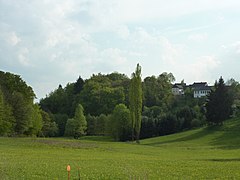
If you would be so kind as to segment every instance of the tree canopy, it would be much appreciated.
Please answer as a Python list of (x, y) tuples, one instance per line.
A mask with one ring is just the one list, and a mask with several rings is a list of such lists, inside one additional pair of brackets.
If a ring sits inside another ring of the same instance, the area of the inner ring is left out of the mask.
[(74, 118), (68, 119), (67, 123), (66, 124), (65, 132), (65, 136), (72, 136), (77, 139), (78, 138), (86, 134), (87, 126), (87, 122), (83, 110), (84, 112), (82, 105), (80, 104), (78, 104), (76, 108)]
[(207, 124), (222, 124), (224, 120), (232, 116), (240, 116), (240, 84), (232, 78), (225, 84), (221, 77), (216, 83), (208, 97), (194, 98), (193, 93), (194, 89), (190, 86), (184, 87), (184, 81), (181, 82), (184, 88), (184, 94), (179, 96), (174, 96), (172, 92), (172, 84), (175, 79), (172, 73), (163, 73), (158, 76), (150, 76), (145, 78), (142, 83), (141, 76), (141, 66), (138, 64), (130, 80), (126, 75), (115, 72), (105, 75), (100, 73), (92, 75), (89, 79), (83, 80), (80, 75), (76, 81), (65, 86), (60, 85), (38, 103), (34, 103), (35, 95), (32, 88), (18, 75), (0, 71), (0, 136), (41, 136), (45, 137), (62, 136), (71, 136), (77, 138), (84, 135), (113, 136), (116, 141), (125, 141), (131, 138), (137, 141), (141, 138), (145, 138), (169, 134), (201, 126)]
[(111, 134), (114, 138), (115, 140), (119, 141), (123, 141), (130, 140), (131, 138), (131, 128), (130, 113), (129, 109), (123, 104), (120, 104), (115, 107), (111, 117), (110, 128), (111, 126)]
[(9, 72), (3, 73), (5, 72), (0, 71), (0, 112), (1, 110), (0, 121), (1, 127), (0, 134), (5, 135), (38, 135), (42, 127), (42, 121), (38, 106), (33, 103), (35, 95), (31, 87), (26, 84), (19, 75), (15, 75)]

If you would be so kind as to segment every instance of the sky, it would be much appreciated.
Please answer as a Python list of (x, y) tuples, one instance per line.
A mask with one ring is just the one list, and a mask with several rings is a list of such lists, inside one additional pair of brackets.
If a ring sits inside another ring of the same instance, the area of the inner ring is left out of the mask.
[(20, 75), (33, 89), (38, 99), (43, 98), (52, 91), (60, 84), (64, 86), (69, 82), (75, 82), (80, 75), (83, 79), (88, 79), (94, 74), (100, 73), (107, 74), (113, 72), (124, 73), (130, 77), (138, 62), (142, 67), (142, 77), (157, 76), (164, 72), (173, 73), (178, 83), (182, 80), (189, 84), (196, 82), (208, 82), (211, 86), (221, 75), (226, 80), (232, 78), (240, 82), (240, 1), (236, 0), (180, 0), (100, 0), (4, 0), (0, 0), (0, 70)]

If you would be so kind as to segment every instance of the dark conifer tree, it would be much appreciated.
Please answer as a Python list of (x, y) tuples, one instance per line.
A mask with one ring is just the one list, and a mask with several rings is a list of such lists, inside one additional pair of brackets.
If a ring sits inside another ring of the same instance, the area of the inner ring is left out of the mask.
[(206, 116), (207, 120), (210, 125), (220, 125), (224, 122), (223, 121), (229, 118), (231, 114), (232, 113), (231, 108), (233, 101), (233, 99), (230, 94), (227, 87), (225, 86), (224, 81), (222, 77), (220, 77), (219, 81), (215, 83), (215, 90), (212, 90), (212, 91), (209, 95), (206, 106), (206, 111), (207, 109)]
[(80, 75), (79, 77), (74, 85), (74, 94), (77, 94), (81, 92), (83, 88), (84, 84), (84, 81), (81, 77)]

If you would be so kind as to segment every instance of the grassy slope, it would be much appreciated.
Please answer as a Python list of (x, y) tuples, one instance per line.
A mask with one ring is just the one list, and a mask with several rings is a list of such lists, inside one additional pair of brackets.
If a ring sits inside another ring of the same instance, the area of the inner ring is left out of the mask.
[(80, 167), (81, 175), (82, 179), (132, 179), (130, 178), (152, 179), (240, 179), (240, 174), (239, 170), (240, 164), (240, 119), (234, 119), (227, 121), (223, 127), (214, 128), (203, 128), (167, 136), (142, 140), (140, 145), (128, 143), (122, 143), (110, 142), (109, 139), (104, 138), (89, 137), (78, 140), (56, 138), (52, 139), (14, 138), (0, 138), (0, 179), (67, 179), (66, 166), (69, 163), (72, 167), (71, 174), (72, 179), (77, 179), (77, 168)]
[(166, 136), (147, 139), (141, 141), (141, 144), (155, 146), (174, 146), (179, 147), (184, 146), (182, 147), (197, 148), (203, 147), (212, 148), (218, 148), (229, 149), (240, 148), (240, 119), (237, 118), (226, 121), (223, 126), (215, 127), (207, 127), (188, 131), (171, 135)]

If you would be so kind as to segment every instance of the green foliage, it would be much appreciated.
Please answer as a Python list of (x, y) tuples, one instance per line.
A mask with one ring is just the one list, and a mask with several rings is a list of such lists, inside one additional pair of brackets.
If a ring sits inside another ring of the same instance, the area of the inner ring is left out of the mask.
[[(168, 112), (162, 112), (162, 111), (161, 107), (157, 106), (149, 107), (144, 106), (141, 129), (141, 139), (146, 138), (165, 135), (167, 134), (171, 134), (182, 131), (188, 129), (199, 127), (205, 124), (205, 119), (204, 112), (202, 112), (202, 108), (197, 105), (193, 107), (186, 106), (180, 106), (180, 104), (175, 104), (175, 107)], [(188, 104), (187, 101), (186, 104)], [(181, 104), (182, 105), (182, 101)]]
[(63, 135), (68, 136), (74, 136), (75, 134), (75, 119), (71, 118), (73, 119), (68, 119), (65, 127), (65, 134)]
[(143, 84), (144, 100), (144, 105), (148, 107), (156, 106), (158, 104), (159, 98), (157, 95), (159, 91), (159, 87), (161, 86), (158, 86), (157, 79), (155, 76), (150, 76), (152, 77), (146, 77), (144, 80)]
[(158, 134), (159, 136), (158, 129), (158, 118), (155, 117), (155, 118), (151, 116), (142, 116), (142, 123), (141, 127), (140, 138), (143, 139), (157, 136)]
[(31, 120), (31, 125), (29, 125), (29, 128), (27, 132), (28, 135), (39, 135), (41, 134), (41, 130), (43, 126), (43, 121), (42, 119), (41, 110), (40, 110), (38, 105), (36, 104), (34, 104), (32, 109)]
[(233, 98), (233, 103), (232, 107), (233, 111), (233, 116), (237, 116), (240, 117), (240, 83), (234, 80), (235, 79), (231, 79), (229, 80), (228, 80), (226, 84), (229, 86), (229, 90), (228, 88), (230, 94)]
[[(45, 98), (40, 100), (40, 105), (43, 110), (54, 115), (57, 114), (65, 114), (69, 117), (73, 117), (77, 106), (80, 102), (80, 94), (83, 89), (84, 83), (86, 83), (84, 81), (80, 76), (75, 83), (68, 83), (64, 89), (60, 84), (57, 89), (52, 92)], [(60, 133), (60, 135), (63, 135), (62, 130), (61, 128)], [(65, 121), (64, 125), (67, 122)]]
[(59, 131), (59, 136), (63, 136), (65, 131), (66, 126), (65, 128), (68, 118), (69, 117), (65, 114), (62, 114), (58, 113), (60, 114), (50, 114), (51, 119), (53, 119), (53, 121), (57, 124)]
[(95, 134), (98, 135), (105, 135), (109, 133), (107, 132), (108, 130), (106, 126), (107, 126), (109, 119), (110, 118), (106, 115), (104, 114), (100, 114), (102, 115), (96, 117), (96, 121)]
[(40, 100), (40, 105), (43, 110), (47, 112), (50, 112), (54, 114), (60, 113), (63, 114), (70, 114), (70, 112), (69, 108), (71, 108), (71, 103), (73, 102), (73, 98), (71, 96), (73, 93), (73, 84), (68, 84), (64, 90), (61, 85), (54, 91), (50, 93), (50, 95), (45, 98)]
[(0, 70), (0, 135), (6, 135), (10, 136), (13, 135), (38, 135), (40, 132), (42, 124), (42, 120), (38, 106), (33, 104), (33, 99), (36, 97), (31, 87), (26, 84), (21, 78), (20, 76), (9, 73), (5, 73)]
[(80, 75), (79, 77), (74, 85), (74, 94), (79, 94), (82, 90), (84, 85), (84, 81), (81, 77)]
[(14, 74), (8, 72), (4, 73), (5, 72), (0, 71), (0, 83), (3, 93), (5, 96), (7, 101), (9, 101), (10, 100), (12, 95), (14, 92), (18, 92), (21, 93), (25, 100), (28, 101), (33, 102), (33, 100), (35, 97), (35, 95), (31, 87), (27, 85), (25, 81), (21, 80), (23, 79), (18, 75), (14, 75)]
[(13, 114), (16, 120), (15, 131), (17, 135), (26, 134), (28, 133), (29, 129), (32, 125), (32, 106), (29, 102), (25, 100), (23, 95), (21, 93), (17, 92), (16, 92), (12, 95), (12, 99), (11, 103), (13, 108)]
[(0, 70), (0, 135), (6, 135), (11, 136), (18, 135), (20, 136), (25, 135), (36, 136), (41, 134), (41, 130), (43, 125), (41, 113), (38, 105), (34, 104), (33, 102), (35, 95), (31, 87), (26, 84), (19, 75), (15, 75), (7, 72), (5, 73)]
[(144, 80), (143, 86), (144, 98), (144, 105), (148, 107), (157, 106), (161, 107), (162, 111), (167, 111), (171, 104), (173, 99), (172, 88), (172, 87), (171, 83), (176, 80), (172, 74), (173, 73), (168, 73), (164, 72), (156, 78), (155, 76), (147, 77)]
[(87, 115), (87, 135), (93, 136), (94, 135), (100, 136), (107, 135), (111, 134), (112, 130), (112, 125), (110, 119), (111, 119), (111, 115), (100, 114), (102, 115), (98, 116)]
[(0, 124), (2, 124), (4, 119), (4, 103), (3, 94), (1, 90), (1, 87), (0, 89)]
[(16, 122), (15, 117), (13, 115), (12, 108), (9, 104), (5, 103), (4, 106), (4, 111), (2, 124), (0, 126), (0, 135), (9, 136), (14, 134), (15, 132), (14, 133), (14, 129)]
[(76, 121), (75, 136), (74, 134), (75, 138), (77, 138), (86, 134), (87, 124), (87, 122), (83, 112), (84, 111), (82, 106), (83, 105), (79, 104), (76, 109), (74, 119)]
[(144, 116), (156, 118), (157, 117), (160, 115), (163, 115), (164, 113), (164, 111), (163, 113), (161, 107), (157, 106), (148, 107), (144, 106), (143, 115)]
[(111, 117), (110, 125), (111, 129), (111, 133), (115, 140), (118, 141), (123, 141), (130, 140), (131, 134), (131, 129), (130, 112), (129, 110), (124, 104), (120, 104), (115, 107)]
[(12, 114), (12, 110), (10, 106), (6, 103), (5, 103), (2, 91), (1, 92), (1, 87), (0, 89), (0, 135), (2, 136), (11, 135), (9, 134), (13, 133), (13, 129), (15, 120)]
[(67, 120), (65, 131), (65, 136), (72, 136), (77, 139), (78, 138), (81, 136), (85, 135), (86, 133), (87, 126), (87, 122), (83, 112), (83, 108), (81, 104), (80, 104), (76, 107), (75, 114), (74, 118), (70, 119)]
[(218, 125), (222, 124), (224, 120), (225, 120), (231, 116), (232, 110), (233, 98), (226, 86), (225, 87), (224, 81), (222, 77), (221, 76), (218, 82), (219, 83), (215, 83), (215, 90), (213, 90), (210, 94), (208, 98), (208, 101), (206, 105), (206, 111), (207, 109), (206, 117), (209, 124)]
[[(136, 140), (140, 130), (146, 134), (141, 133), (141, 137), (150, 137), (160, 135), (164, 135), (160, 132), (159, 123), (162, 118), (168, 114), (171, 114), (177, 117), (177, 121), (178, 127), (175, 132), (191, 128), (192, 126), (191, 121), (195, 118), (199, 120), (201, 125), (205, 124), (204, 108), (205, 98), (197, 99), (193, 98), (193, 93), (191, 89), (187, 88), (184, 96), (174, 97), (171, 91), (172, 83), (175, 79), (172, 73), (168, 73), (164, 72), (157, 77), (153, 76), (145, 78), (143, 84), (141, 82), (141, 77), (137, 78), (137, 73), (141, 76), (141, 69), (139, 64), (131, 80), (126, 75), (115, 72), (105, 75), (99, 73), (84, 81), (80, 76), (76, 83), (69, 84), (64, 88), (61, 86), (40, 102), (41, 107), (46, 111), (50, 113), (59, 128), (59, 134), (61, 137), (64, 133), (66, 123), (69, 118), (74, 118), (75, 109), (80, 102), (83, 106), (87, 115), (88, 128), (87, 129), (87, 135), (106, 135), (112, 132), (111, 125), (110, 115), (113, 111), (115, 106), (119, 104), (126, 104), (131, 110), (138, 109), (140, 110), (135, 114), (131, 112), (131, 125), (133, 128), (132, 137)], [(145, 122), (141, 123), (142, 116), (141, 118), (142, 102), (138, 103), (136, 98), (137, 96), (142, 97), (144, 107), (143, 115), (146, 120)], [(181, 115), (180, 111), (182, 111), (183, 107), (188, 107), (190, 112), (191, 117)], [(133, 84), (137, 82), (144, 87), (139, 92)], [(134, 107), (133, 105), (134, 101), (139, 107)], [(139, 116), (138, 120), (135, 118)]]
[(42, 128), (41, 133), (40, 135), (46, 137), (53, 137), (58, 135), (58, 127), (56, 123), (56, 122), (53, 121), (48, 113), (42, 110), (41, 111), (41, 117), (42, 115), (43, 124)]
[(191, 124), (192, 120), (197, 116), (194, 113), (194, 112), (190, 107), (186, 106), (184, 107), (183, 107), (179, 109), (178, 110), (176, 114), (179, 119), (182, 119), (182, 122), (181, 129), (189, 129), (191, 128)]
[(114, 74), (107, 75), (97, 74), (99, 75), (94, 75), (88, 80), (86, 80), (83, 90), (80, 95), (80, 100), (83, 105), (85, 109), (87, 114), (98, 116), (101, 114), (110, 114), (113, 110), (116, 105), (120, 103), (124, 103), (125, 101), (125, 92), (127, 91), (125, 87), (123, 86), (125, 81), (127, 78), (123, 75), (118, 74), (114, 73)]
[(132, 75), (132, 78), (130, 84), (129, 103), (130, 101), (130, 113), (132, 128), (132, 140), (136, 139), (137, 142), (139, 142), (140, 131), (141, 127), (142, 109), (142, 101), (143, 95), (142, 90), (141, 71), (141, 67), (138, 63), (135, 71)]
[[(172, 73), (168, 73), (164, 72), (157, 77), (153, 76), (145, 78), (143, 84), (144, 102), (143, 121), (141, 131), (142, 131), (141, 136), (141, 138), (151, 137), (159, 135), (163, 135), (166, 134), (164, 129), (163, 132), (160, 126), (165, 126), (166, 122), (165, 124), (159, 122), (165, 122), (164, 118), (169, 114), (175, 114), (174, 109), (177, 107), (179, 103), (175, 101), (174, 97), (172, 93), (172, 85), (171, 83), (175, 81), (175, 79)], [(174, 129), (176, 130), (171, 132), (177, 132), (177, 128)], [(175, 104), (173, 103), (176, 102)]]
[(193, 128), (200, 127), (202, 125), (200, 120), (196, 119), (193, 119), (191, 122), (191, 127)]
[(97, 118), (95, 116), (91, 116), (89, 113), (86, 118), (87, 122), (87, 135), (92, 135), (90, 136), (95, 135), (96, 135), (96, 130)]
[(173, 134), (175, 132), (177, 132), (178, 128), (177, 120), (176, 116), (175, 116), (171, 114), (167, 114), (162, 117), (158, 123), (158, 130), (160, 135), (164, 135)]
[(193, 89), (192, 89), (188, 87), (187, 87), (184, 92), (184, 95), (182, 96), (175, 96), (173, 102), (172, 107), (177, 108), (186, 106), (193, 107), (197, 105), (201, 105), (200, 106), (204, 104), (206, 100), (206, 98), (205, 97), (199, 98), (194, 98), (193, 95)]

